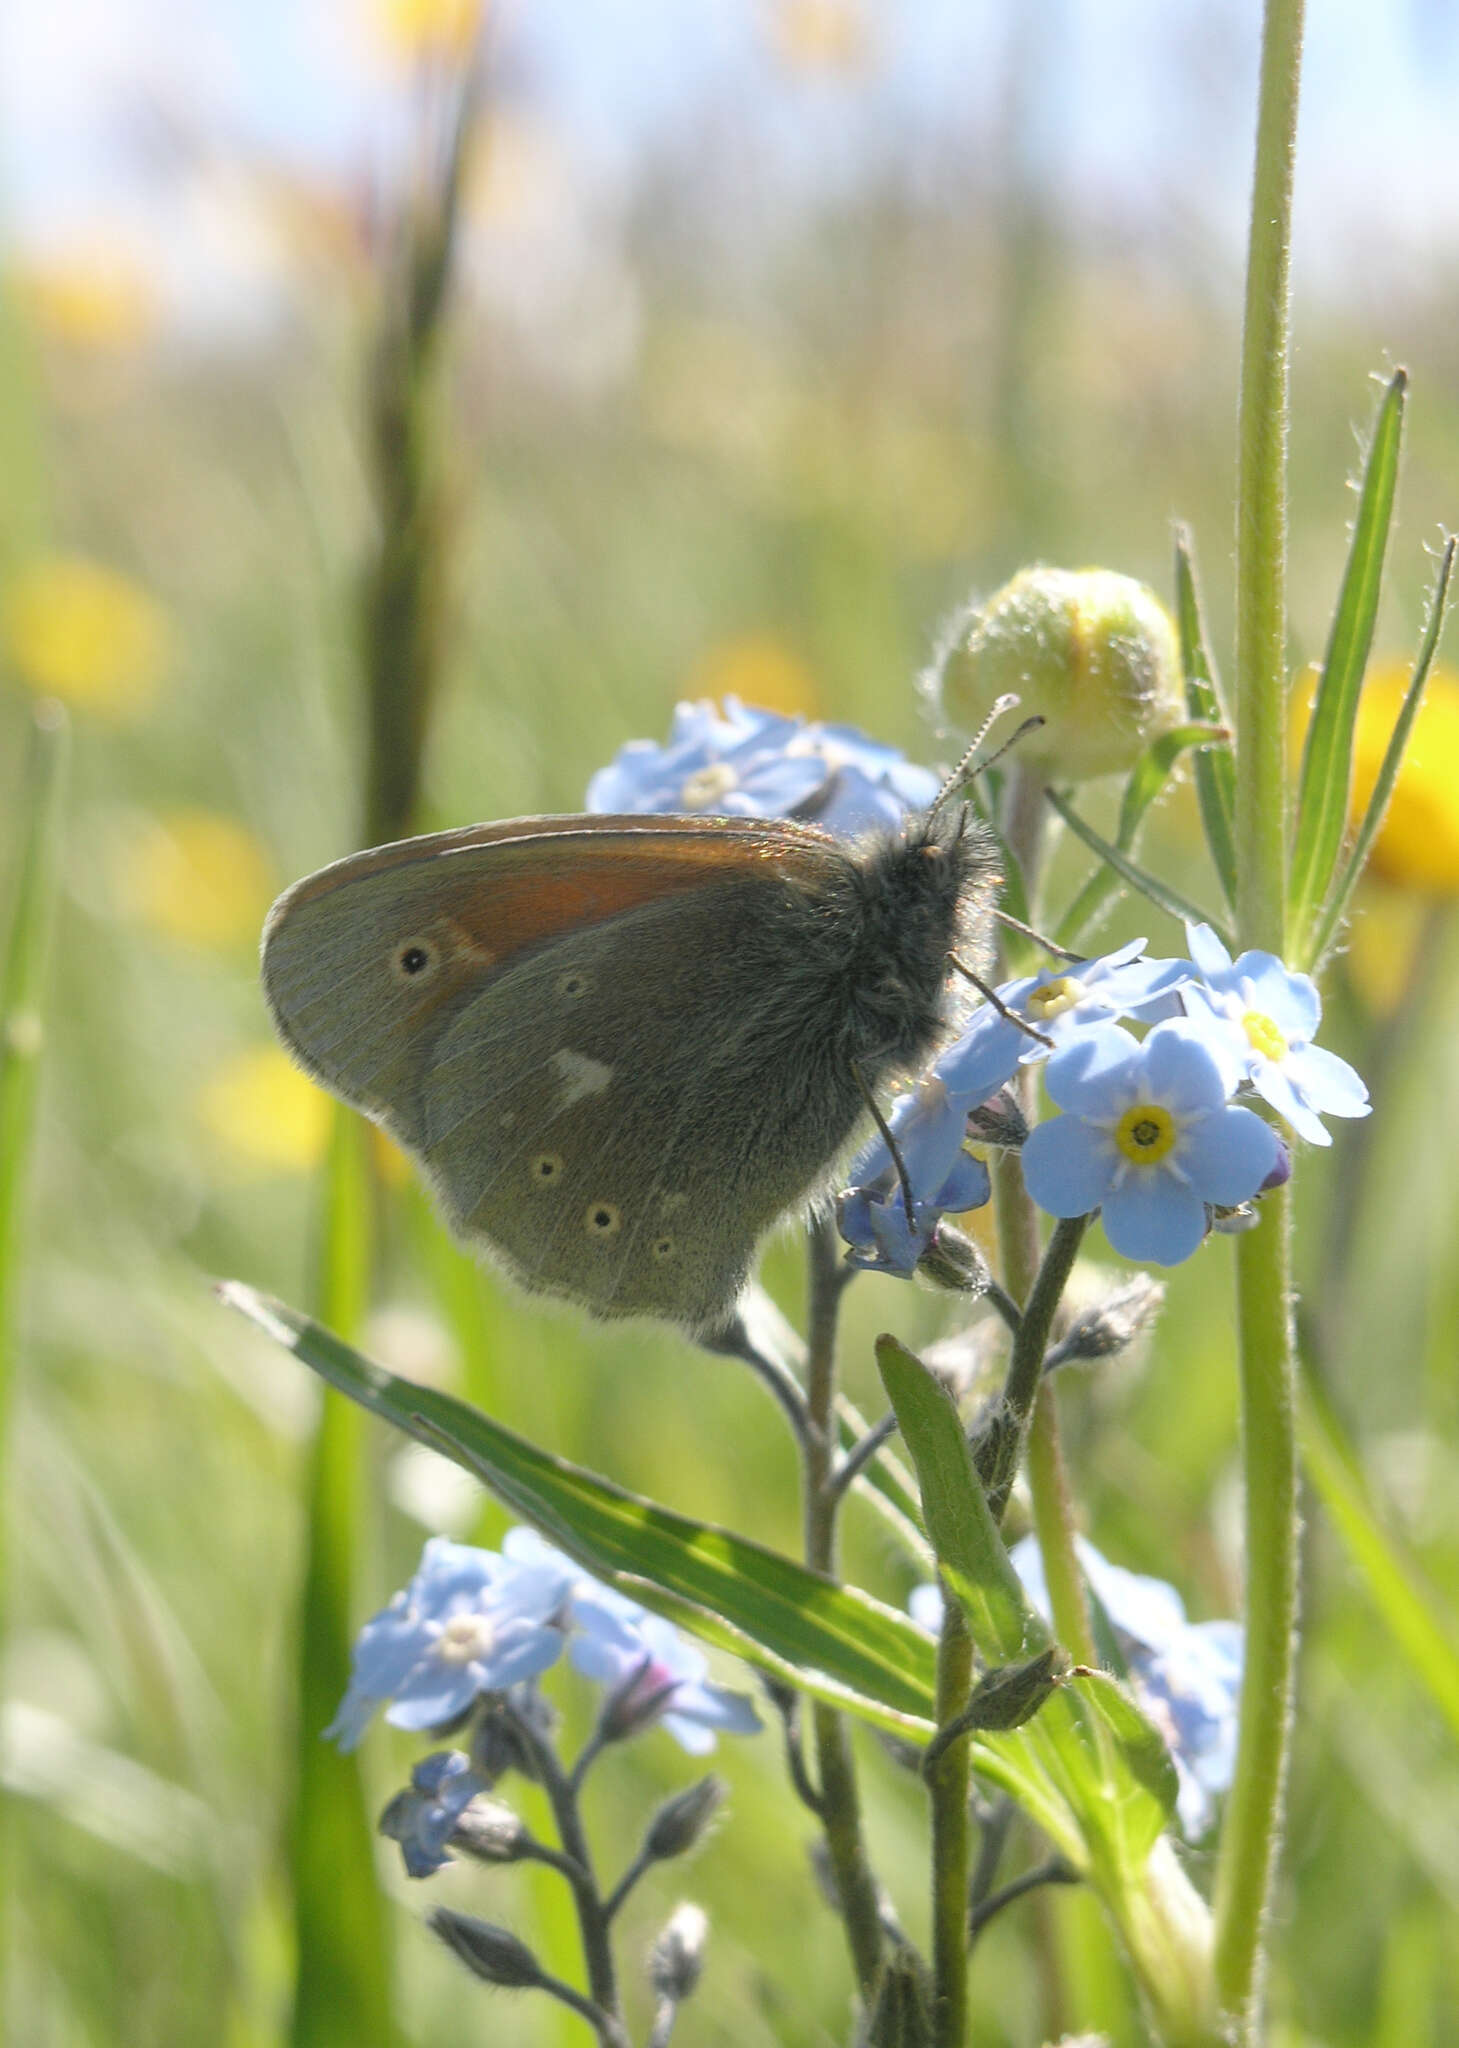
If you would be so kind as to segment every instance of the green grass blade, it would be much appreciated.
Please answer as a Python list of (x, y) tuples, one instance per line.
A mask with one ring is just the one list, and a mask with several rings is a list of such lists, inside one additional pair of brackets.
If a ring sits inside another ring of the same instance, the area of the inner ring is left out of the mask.
[[(325, 1395), (309, 1466), (305, 1568), (296, 1636), (298, 1651), (294, 1794), (288, 1837), (293, 1889), (296, 1965), (290, 2048), (356, 2048), (360, 2042), (392, 2040), (389, 1914), (375, 1874), (374, 1830), (357, 1755), (345, 1755), (320, 1738), (347, 1685), (355, 1620), (353, 1591), (363, 1503), (362, 1425), (356, 1408)], [(341, 1108), (335, 1114), (325, 1182), (318, 1288), (321, 1310), (340, 1326), (355, 1331), (363, 1321), (369, 1278), (369, 1130), (359, 1117)]]
[(1083, 820), (1059, 792), (1049, 788), (1045, 793), (1048, 801), (1071, 830), (1129, 886), (1179, 920), (1209, 924), (1229, 950), (1235, 951), (1234, 940), (1224, 922), (1146, 872)]
[(1353, 894), (1383, 820), (1402, 762), (1442, 632), (1457, 543), (1451, 535), (1445, 545), (1430, 602), (1425, 628), (1409, 687), (1388, 745), (1365, 814), (1348, 857), (1322, 911), (1310, 947), (1311, 973), (1317, 974), (1340, 931)]
[(1385, 1528), (1371, 1499), (1360, 1461), (1329, 1401), (1308, 1372), (1300, 1385), (1299, 1445), (1306, 1474), (1365, 1583), (1377, 1613), (1459, 1743), (1459, 1631), (1452, 1616), (1446, 1622), (1441, 1603), (1400, 1541)]
[(4, 1443), (11, 1396), (16, 1298), (21, 1267), (21, 1215), (34, 1127), (43, 1042), (48, 962), (57, 888), (68, 735), (65, 713), (49, 701), (36, 708), (19, 814), (22, 832), (8, 941), (0, 971), (0, 1444)]
[[(1230, 729), (1232, 721), (1225, 705), (1203, 617), (1190, 533), (1183, 527), (1176, 528), (1176, 615), (1189, 716)], [(1196, 785), (1208, 847), (1219, 878), (1228, 910), (1234, 909), (1236, 893), (1235, 810), (1235, 764), (1230, 748), (1209, 748), (1197, 755), (1195, 766)]]
[(456, 1399), (385, 1372), (308, 1317), (236, 1283), (227, 1283), (222, 1296), (354, 1401), (472, 1471), (512, 1508), (599, 1576), (642, 1578), (674, 1598), (707, 1608), (796, 1670), (820, 1672), (856, 1697), (905, 1715), (931, 1716), (935, 1654), (930, 1640), (909, 1618), (853, 1588), (845, 1588), (751, 1541), (671, 1512), (538, 1448)]
[(1395, 371), (1381, 403), (1365, 469), (1349, 552), (1303, 752), (1288, 892), (1288, 930), (1297, 947), (1306, 953), (1319, 908), (1328, 893), (1345, 834), (1351, 783), (1351, 756), (1359, 696), (1369, 654), (1380, 595), (1383, 564), (1396, 491), (1408, 373)]
[[(1194, 746), (1204, 752), (1215, 743), (1230, 739), (1228, 730), (1201, 721), (1173, 728), (1157, 737), (1142, 753), (1130, 775), (1123, 794), (1115, 842), (1118, 852), (1128, 855), (1134, 851), (1147, 812), (1166, 785), (1181, 754)], [(1090, 877), (1053, 935), (1060, 945), (1074, 947), (1123, 887), (1120, 877), (1105, 864)]]

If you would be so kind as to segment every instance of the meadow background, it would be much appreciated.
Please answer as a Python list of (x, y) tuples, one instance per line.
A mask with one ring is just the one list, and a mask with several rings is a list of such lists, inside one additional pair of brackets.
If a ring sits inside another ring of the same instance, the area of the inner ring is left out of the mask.
[[(1228, 649), (1235, 376), (1258, 9), (1230, 0), (1039, 8), (773, 0), (504, 8), (494, 25), (440, 319), (416, 376), (405, 444), (386, 431), (403, 250), (422, 245), (469, 8), (436, 3), (95, 8), (65, 0), (0, 35), (0, 919), (17, 878), (36, 701), (64, 702), (73, 733), (39, 1111), (0, 1346), (10, 1369), (5, 1674), (8, 2038), (49, 2048), (270, 2048), (289, 2039), (291, 1801), (305, 1477), (320, 1397), (304, 1370), (217, 1306), (215, 1276), (314, 1301), (327, 1105), (273, 1048), (256, 981), (257, 930), (276, 890), (366, 839), (366, 702), (403, 463), (416, 460), (421, 676), (434, 673), (416, 827), (579, 807), (588, 776), (629, 737), (662, 735), (676, 698), (720, 694), (854, 722), (928, 760), (947, 755), (912, 689), (945, 613), (1030, 560), (1118, 568), (1170, 595), (1173, 520), (1193, 528), (1217, 650)], [(1368, 1077), (1377, 1113), (1301, 1163), (1299, 1270), (1310, 1359), (1355, 1450), (1370, 1568), (1315, 1498), (1307, 1515), (1300, 1725), (1273, 1975), (1274, 2040), (1295, 2048), (1414, 2048), (1451, 2039), (1459, 1997), (1459, 1707), (1393, 1632), (1371, 1558), (1405, 1575), (1444, 1630), (1459, 1604), (1459, 923), (1459, 676), (1442, 672), (1379, 864), (1329, 984), (1326, 1040)], [(1291, 619), (1293, 670), (1318, 657), (1344, 555), (1351, 474), (1382, 370), (1407, 364), (1413, 403), (1378, 656), (1412, 657), (1440, 526), (1459, 515), (1459, 217), (1442, 143), (1459, 78), (1459, 34), (1443, 7), (1315, 9), (1297, 188)], [(520, 1432), (668, 1504), (796, 1548), (794, 1465), (777, 1416), (750, 1375), (650, 1329), (598, 1329), (512, 1295), (453, 1251), (407, 1174), (382, 1152), (366, 1350), (469, 1395)], [(1175, 1581), (1195, 1618), (1236, 1611), (1235, 1411), (1229, 1248), (1217, 1242), (1171, 1278), (1168, 1313), (1146, 1352), (1066, 1388), (1068, 1446), (1091, 1535), (1112, 1559)], [(720, 1745), (732, 1814), (697, 1864), (649, 1879), (629, 1915), (629, 1956), (686, 1892), (711, 1913), (710, 1973), (680, 2028), (685, 2043), (837, 2043), (848, 2031), (842, 1936), (816, 1898), (774, 1734)], [(440, 1955), (419, 1924), (428, 1895), (507, 1921), (570, 1975), (572, 1939), (552, 1877), (464, 1867), (412, 1889), (386, 1846), (402, 2042), (567, 2044), (582, 2026), (544, 2001), (493, 2004)], [(975, 2038), (1017, 2048), (1084, 2024), (1139, 2042), (1130, 1993), (1088, 1900), (1063, 1890), (1009, 1911), (978, 1947)], [(370, 1427), (357, 1619), (405, 1580), (429, 1531), (498, 1537), (506, 1522), (447, 1467)], [(919, 1787), (864, 1742), (873, 1852), (915, 1927), (923, 1884)], [(661, 1732), (602, 1766), (589, 1820), (627, 1854), (647, 1805), (692, 1773)], [(848, 1298), (849, 1390), (871, 1406), (873, 1332), (932, 1338), (944, 1313), (929, 1294), (868, 1278)], [(1192, 791), (1176, 789), (1152, 826), (1145, 860), (1209, 900)], [(910, 1584), (869, 1515), (850, 1511), (847, 1571), (890, 1598)], [(380, 1804), (419, 1748), (381, 1730), (364, 1756)], [(796, 1314), (801, 1260), (788, 1241), (767, 1255), (766, 1280)], [(1122, 904), (1108, 932), (1178, 946), (1168, 920)]]

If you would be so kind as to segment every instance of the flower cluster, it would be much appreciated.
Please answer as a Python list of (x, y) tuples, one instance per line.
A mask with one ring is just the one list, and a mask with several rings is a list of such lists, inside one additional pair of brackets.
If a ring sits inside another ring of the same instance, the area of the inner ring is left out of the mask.
[[(1189, 1624), (1180, 1594), (1167, 1583), (1110, 1563), (1085, 1539), (1076, 1540), (1079, 1561), (1094, 1608), (1096, 1631), (1106, 1640), (1110, 1662), (1125, 1675), (1140, 1706), (1165, 1739), (1178, 1775), (1177, 1816), (1187, 1840), (1199, 1840), (1213, 1824), (1215, 1800), (1228, 1789), (1234, 1772), (1238, 1702), (1244, 1659), (1244, 1635), (1240, 1624), (1226, 1619)], [(1013, 1546), (1009, 1556), (1031, 1600), (1047, 1620), (1051, 1619), (1043, 1562), (1036, 1540), (1030, 1535)], [(942, 1596), (936, 1584), (916, 1587), (909, 1603), (914, 1618), (935, 1634), (941, 1626)]]
[[(357, 1745), (377, 1708), (393, 1726), (420, 1732), (454, 1729), (480, 1704), (505, 1696), (531, 1720), (534, 1682), (564, 1654), (583, 1675), (609, 1687), (599, 1722), (599, 1740), (613, 1742), (660, 1724), (692, 1755), (712, 1750), (716, 1732), (753, 1733), (762, 1725), (748, 1698), (707, 1680), (707, 1659), (668, 1623), (587, 1574), (527, 1527), (508, 1533), (498, 1554), (437, 1537), (427, 1541), (414, 1578), (362, 1631), (356, 1642), (348, 1690), (326, 1734), (347, 1751)], [(445, 1845), (473, 1800), (489, 1790), (492, 1775), (460, 1750), (428, 1756), (413, 1772), (412, 1785), (387, 1811), (386, 1830), (399, 1840), (411, 1876), (427, 1876), (446, 1859)]]
[[(1237, 1209), (1287, 1176), (1290, 1160), (1275, 1129), (1234, 1097), (1260, 1096), (1309, 1142), (1330, 1143), (1320, 1115), (1365, 1116), (1368, 1092), (1350, 1065), (1311, 1042), (1321, 1016), (1316, 985), (1266, 952), (1246, 952), (1234, 961), (1208, 926), (1188, 925), (1189, 959), (1149, 960), (1140, 939), (1109, 955), (1003, 983), (921, 1082), (897, 1104), (889, 1124), (897, 1156), (881, 1137), (856, 1160), (838, 1214), (854, 1263), (910, 1274), (931, 1243), (941, 1217), (986, 1200), (986, 1182), (973, 1179), (964, 1147), (969, 1121), (1027, 1063), (1042, 1062), (1047, 1095), (1062, 1114), (1038, 1123), (1021, 1147), (1024, 1178), (1033, 1200), (1050, 1215), (1066, 1219), (1100, 1211), (1111, 1247), (1129, 1258), (1170, 1266), (1188, 1258), (1206, 1237), (1214, 1211)], [(1153, 1025), (1142, 1041), (1121, 1020)], [(904, 1182), (913, 1192), (909, 1217)]]
[[(1047, 1095), (1060, 1112), (1027, 1133), (1021, 1154), (1032, 1200), (1052, 1216), (1068, 1219), (1100, 1211), (1111, 1247), (1131, 1259), (1172, 1266), (1192, 1256), (1221, 1212), (1238, 1211), (1291, 1170), (1285, 1145), (1273, 1127), (1238, 1098), (1260, 1097), (1309, 1143), (1329, 1144), (1322, 1115), (1365, 1116), (1368, 1092), (1350, 1065), (1312, 1042), (1322, 1014), (1315, 984), (1267, 952), (1249, 951), (1234, 961), (1209, 926), (1187, 926), (1188, 959), (1151, 960), (1140, 938), (1106, 955), (1006, 981), (892, 1112), (888, 1129), (854, 1161), (837, 1216), (852, 1265), (908, 1276), (933, 1246), (941, 1219), (983, 1205), (992, 1192), (986, 1166), (965, 1149), (970, 1135), (1005, 1143), (1022, 1125), (996, 1103), (1020, 1066), (1041, 1062)], [(847, 837), (892, 825), (936, 796), (937, 777), (855, 731), (751, 709), (732, 699), (678, 705), (668, 745), (632, 741), (589, 783), (589, 810), (807, 817)], [(1143, 1040), (1124, 1027), (1151, 1026)]]
[(731, 696), (719, 707), (709, 701), (677, 705), (667, 746), (644, 740), (627, 742), (612, 763), (591, 778), (586, 805), (590, 812), (693, 814), (800, 818), (846, 836), (897, 824), (908, 811), (928, 806), (938, 790), (936, 775), (908, 761), (898, 750), (874, 742), (852, 728), (803, 720), (747, 707)]

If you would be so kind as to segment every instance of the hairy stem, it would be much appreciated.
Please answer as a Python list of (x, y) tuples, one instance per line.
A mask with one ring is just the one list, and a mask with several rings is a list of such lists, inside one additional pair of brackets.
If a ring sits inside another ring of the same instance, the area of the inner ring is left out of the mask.
[(565, 1773), (551, 1744), (542, 1739), (523, 1716), (517, 1716), (516, 1727), (533, 1760), (539, 1781), (549, 1801), (561, 1848), (569, 1862), (563, 1873), (571, 1883), (591, 1998), (615, 2031), (611, 2038), (621, 2038), (616, 1974), (610, 1939), (610, 1914), (601, 1896), (580, 1811), (574, 1778)]
[[(934, 1984), (933, 2023), (935, 2048), (963, 2048), (968, 2018), (967, 1957), (968, 1953), (970, 1733), (948, 1743), (929, 1775), (932, 1829), (932, 1939)], [(936, 1682), (936, 1717), (940, 1727), (954, 1720), (967, 1709), (973, 1678), (972, 1642), (959, 1602), (946, 1596), (938, 1652)]]
[[(837, 1510), (844, 1495), (836, 1483), (836, 1326), (844, 1279), (834, 1227), (822, 1221), (811, 1226), (809, 1242), (810, 1286), (805, 1432), (803, 1437), (804, 1545), (807, 1565), (831, 1575), (836, 1569)], [(817, 1765), (822, 1826), (856, 1976), (863, 1996), (870, 1998), (880, 1971), (882, 1936), (876, 1884), (867, 1859), (862, 1832), (858, 1787), (848, 1727), (843, 1716), (820, 1701), (811, 1710), (812, 1735)]]
[[(1269, 0), (1265, 11), (1241, 377), (1237, 511), (1237, 927), (1240, 944), (1283, 953), (1285, 936), (1287, 785), (1285, 703), (1289, 283), (1292, 198), (1304, 0)], [(1295, 1350), (1291, 1325), (1290, 1186), (1265, 1198), (1261, 1226), (1237, 1244), (1237, 1283), (1245, 1489), (1246, 1654), (1236, 1768), (1222, 1831), (1216, 1878), (1215, 1972), (1219, 2001), (1243, 2040), (1259, 2038), (1265, 1928), (1281, 1832), (1293, 1696), (1297, 1607), (1297, 1489), (1295, 1439)]]

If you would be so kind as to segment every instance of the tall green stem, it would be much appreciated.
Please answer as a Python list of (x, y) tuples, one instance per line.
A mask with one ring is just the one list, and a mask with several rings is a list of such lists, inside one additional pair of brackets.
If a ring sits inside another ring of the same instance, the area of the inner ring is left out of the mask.
[[(836, 1325), (843, 1282), (833, 1226), (813, 1225), (809, 1236), (810, 1290), (806, 1399), (807, 1425), (803, 1438), (805, 1555), (808, 1566), (830, 1574), (836, 1570), (836, 1515), (843, 1495), (835, 1484)], [(824, 1836), (857, 1979), (864, 1998), (870, 1999), (881, 1970), (882, 1936), (876, 1884), (864, 1848), (856, 1771), (845, 1717), (819, 1700), (813, 1704), (811, 1717)]]
[[(932, 1940), (934, 1983), (934, 2040), (937, 2048), (963, 2048), (968, 2021), (970, 1778), (971, 1735), (950, 1742), (937, 1761), (931, 1785), (932, 1857)], [(973, 1680), (973, 1647), (965, 1617), (957, 1600), (946, 1597), (938, 1650), (936, 1718), (940, 1727), (957, 1718), (967, 1707)]]
[[(1290, 228), (1303, 18), (1303, 0), (1269, 0), (1265, 14), (1241, 382), (1237, 524), (1237, 926), (1241, 945), (1283, 951), (1286, 881), (1285, 594)], [(1222, 1832), (1216, 1879), (1216, 1982), (1223, 2009), (1244, 2041), (1258, 2038), (1265, 1928), (1280, 1838), (1293, 1697), (1297, 1586), (1297, 1479), (1295, 1441), (1295, 1355), (1290, 1313), (1289, 1190), (1266, 1197), (1260, 1228), (1241, 1239), (1236, 1255), (1245, 1485), (1246, 1657), (1236, 1769)]]

